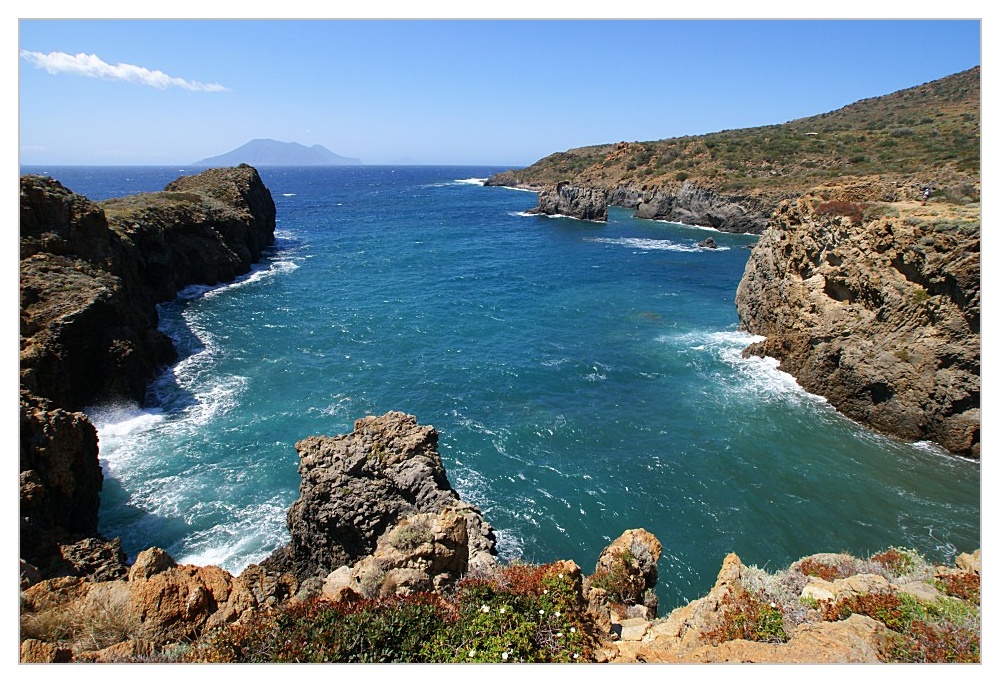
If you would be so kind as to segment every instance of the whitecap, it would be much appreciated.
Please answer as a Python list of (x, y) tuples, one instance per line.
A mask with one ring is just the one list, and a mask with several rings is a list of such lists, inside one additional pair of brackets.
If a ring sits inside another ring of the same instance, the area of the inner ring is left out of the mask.
[(731, 248), (723, 246), (712, 248), (688, 244), (677, 243), (669, 240), (661, 239), (637, 238), (624, 238), (584, 237), (584, 241), (615, 245), (623, 246), (644, 251), (656, 251), (661, 250), (679, 252), (726, 251)]
[(453, 182), (461, 184), (469, 184), (483, 186), (488, 178), (468, 178), (466, 179), (457, 179)]
[(293, 197), (297, 195), (294, 193), (283, 193), (282, 196), (287, 197)]

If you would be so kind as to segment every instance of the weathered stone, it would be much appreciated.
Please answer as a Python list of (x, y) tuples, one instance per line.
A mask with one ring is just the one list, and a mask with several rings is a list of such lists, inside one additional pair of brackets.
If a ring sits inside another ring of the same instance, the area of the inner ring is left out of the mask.
[(134, 581), (142, 579), (147, 579), (154, 575), (165, 571), (176, 566), (175, 561), (163, 550), (159, 548), (153, 547), (140, 552), (128, 573), (128, 577), (129, 581)]
[(962, 553), (958, 555), (955, 562), (956, 568), (979, 575), (981, 574), (981, 549), (977, 549), (972, 553)]
[(980, 230), (978, 220), (959, 221), (949, 230), (938, 230), (932, 217), (880, 217), (869, 221), (818, 213), (812, 197), (781, 203), (768, 228), (753, 250), (737, 292), (737, 308), (743, 328), (766, 339), (749, 347), (744, 353), (773, 356), (808, 391), (822, 395), (842, 413), (873, 428), (910, 441), (933, 440), (952, 452), (978, 458), (979, 454), (980, 404)]
[[(301, 580), (313, 576), (324, 577), (339, 566), (349, 565), (374, 552), (381, 536), (407, 518), (424, 512), (436, 516), (447, 507), (451, 511), (434, 521), (419, 543), (435, 542), (428, 569), (431, 573), (453, 575), (458, 567), (468, 568), (469, 564), (490, 564), (495, 554), (495, 537), (477, 509), (461, 501), (449, 483), (437, 449), (437, 433), (432, 427), (418, 425), (414, 416), (392, 412), (380, 417), (368, 417), (356, 420), (354, 433), (333, 437), (312, 436), (295, 444), (300, 456), (300, 496), (287, 513), (292, 542), (261, 563), (270, 570), (289, 571)], [(383, 549), (385, 564), (395, 566), (389, 552), (394, 540), (405, 545), (414, 541), (415, 528), (409, 522), (394, 530)], [(411, 537), (404, 544), (398, 540), (408, 533)], [(430, 518), (419, 523), (426, 526)]]
[(650, 624), (645, 618), (629, 618), (623, 620), (619, 623), (612, 623), (612, 633), (617, 635), (618, 639), (622, 641), (641, 641), (649, 630)]
[(49, 643), (35, 639), (26, 639), (20, 643), (20, 663), (59, 663), (70, 662), (72, 659), (72, 651), (68, 648), (62, 647)]
[(912, 581), (907, 583), (895, 586), (896, 593), (904, 593), (921, 600), (933, 603), (946, 596), (932, 586), (922, 581)]
[(608, 195), (603, 189), (575, 186), (561, 181), (554, 188), (548, 187), (541, 189), (538, 193), (538, 206), (528, 212), (540, 214), (567, 216), (584, 220), (607, 221)]
[[(644, 529), (633, 529), (626, 531), (602, 551), (595, 568), (595, 577), (603, 575), (617, 584), (629, 594), (634, 594), (630, 600), (631, 604), (642, 604), (647, 607), (651, 616), (656, 617), (657, 601), (654, 589), (657, 581), (657, 563), (662, 552), (662, 545), (653, 535)], [(622, 595), (617, 598), (627, 598)]]

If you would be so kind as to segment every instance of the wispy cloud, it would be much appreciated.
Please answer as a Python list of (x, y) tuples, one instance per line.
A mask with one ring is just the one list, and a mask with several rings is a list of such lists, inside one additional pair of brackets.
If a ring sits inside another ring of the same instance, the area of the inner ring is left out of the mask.
[(20, 56), (36, 66), (46, 69), (51, 74), (72, 74), (111, 80), (121, 80), (142, 85), (146, 85), (161, 89), (176, 87), (191, 91), (208, 92), (222, 92), (230, 90), (219, 83), (203, 83), (170, 76), (164, 72), (130, 64), (120, 63), (113, 65), (106, 63), (96, 55), (83, 53), (72, 55), (61, 52), (44, 53), (22, 50)]

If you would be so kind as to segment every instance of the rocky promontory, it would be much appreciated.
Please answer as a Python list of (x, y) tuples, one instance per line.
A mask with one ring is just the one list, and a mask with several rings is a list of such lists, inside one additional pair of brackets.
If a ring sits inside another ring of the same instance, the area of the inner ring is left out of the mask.
[[(291, 505), (286, 519), (292, 541), (265, 560), (261, 566), (277, 572), (289, 572), (302, 582), (312, 578), (325, 579), (330, 573), (375, 553), (380, 565), (369, 573), (396, 586), (411, 584), (427, 588), (454, 581), (472, 569), (495, 565), (495, 535), (477, 508), (461, 500), (449, 483), (437, 446), (438, 435), (432, 426), (419, 425), (413, 415), (392, 411), (382, 416), (357, 419), (353, 433), (333, 437), (313, 436), (298, 442), (300, 485), (300, 497)], [(426, 573), (412, 571), (422, 567)]]
[(252, 166), (211, 170), (172, 182), (165, 190), (95, 203), (45, 176), (22, 176), (20, 183), (20, 521), (22, 570), (25, 576), (79, 575), (93, 573), (94, 563), (87, 554), (123, 561), (120, 548), (89, 549), (82, 558), (73, 544), (96, 535), (99, 494), (103, 480), (99, 463), (96, 431), (80, 408), (105, 401), (125, 400), (141, 405), (149, 380), (176, 356), (171, 341), (157, 329), (156, 304), (173, 298), (185, 285), (225, 283), (248, 271), (274, 238), (275, 208), (271, 195)]
[(770, 226), (752, 252), (735, 299), (743, 327), (767, 338), (748, 349), (749, 353), (772, 356), (808, 391), (824, 396), (842, 413), (877, 430), (909, 441), (930, 440), (959, 455), (980, 457), (980, 223), (978, 206), (909, 202), (879, 202), (858, 194), (865, 188), (827, 186), (797, 200), (783, 202), (772, 218)]

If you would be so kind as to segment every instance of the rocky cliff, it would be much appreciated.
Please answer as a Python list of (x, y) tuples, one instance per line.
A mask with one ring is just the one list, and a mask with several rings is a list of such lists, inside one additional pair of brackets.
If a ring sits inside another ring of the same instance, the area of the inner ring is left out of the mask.
[(126, 400), (141, 404), (149, 379), (176, 356), (170, 340), (157, 330), (156, 304), (173, 298), (185, 285), (225, 283), (246, 272), (273, 240), (275, 213), (273, 199), (254, 168), (214, 169), (172, 182), (164, 191), (95, 203), (42, 176), (22, 176), (20, 183), (20, 426), (21, 558), (28, 563), (27, 574), (78, 573), (88, 563), (67, 560), (61, 547), (96, 533), (99, 493), (103, 479), (99, 463), (96, 431), (79, 409), (101, 401)]
[(877, 430), (911, 441), (933, 440), (952, 452), (976, 458), (980, 455), (980, 225), (978, 205), (869, 201), (860, 188), (826, 187), (797, 200), (783, 202), (750, 257), (735, 300), (743, 327), (767, 339), (752, 346), (747, 352), (776, 357), (806, 390), (826, 397), (839, 411)]
[[(431, 555), (442, 555), (446, 546), (454, 546), (446, 552), (457, 555), (452, 580), (467, 572), (470, 567), (494, 564), (496, 536), (475, 507), (462, 501), (450, 485), (437, 449), (437, 432), (430, 426), (418, 425), (414, 416), (392, 411), (384, 416), (358, 419), (352, 433), (333, 437), (312, 436), (295, 444), (299, 454), (300, 496), (290, 507), (286, 520), (292, 541), (261, 563), (270, 570), (293, 573), (301, 581), (315, 577), (324, 578), (331, 572), (373, 553), (387, 531), (405, 521), (407, 532), (388, 539), (394, 548), (410, 545), (412, 550), (428, 542)], [(431, 531), (435, 524), (446, 520), (456, 533), (449, 535)], [(400, 564), (413, 568), (413, 557)], [(446, 535), (455, 543), (442, 542)], [(409, 536), (406, 542), (396, 537)], [(383, 573), (391, 568), (383, 565)]]

